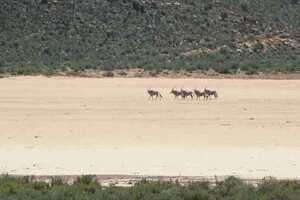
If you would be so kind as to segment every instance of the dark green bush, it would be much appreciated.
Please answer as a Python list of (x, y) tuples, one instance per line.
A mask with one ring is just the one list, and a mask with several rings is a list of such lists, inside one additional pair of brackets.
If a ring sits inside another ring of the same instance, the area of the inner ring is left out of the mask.
[(127, 76), (127, 73), (124, 71), (120, 71), (118, 74), (118, 75), (123, 76)]
[(114, 73), (111, 71), (106, 71), (105, 72), (104, 71), (102, 75), (104, 76), (102, 77), (114, 77)]
[(95, 183), (96, 183), (95, 176), (89, 175), (83, 175), (85, 176), (78, 177), (74, 183), (75, 184), (89, 185)]
[(53, 177), (51, 180), (51, 186), (60, 186), (64, 184), (63, 179), (58, 177)]
[[(35, 0), (17, 1), (4, 0), (0, 6), (0, 50), (1, 54), (0, 63), (0, 73), (9, 73), (15, 75), (46, 74), (50, 76), (60, 71), (81, 75), (84, 70), (97, 70), (112, 71), (116, 69), (142, 68), (149, 71), (168, 69), (176, 71), (183, 70), (191, 71), (200, 69), (205, 70), (212, 68), (221, 73), (235, 73), (236, 69), (244, 69), (248, 72), (271, 72), (275, 71), (286, 72), (298, 72), (300, 67), (299, 50), (295, 45), (283, 44), (263, 49), (263, 44), (257, 43), (253, 49), (243, 49), (237, 52), (237, 41), (242, 43), (275, 36), (281, 36), (296, 41), (300, 25), (300, 6), (299, 1), (291, 0), (262, 0), (250, 1), (246, 0), (198, 1), (179, 0), (177, 3), (164, 0), (152, 2), (139, 0), (107, 0), (99, 1), (91, 0), (57, 1), (47, 0), (47, 3), (39, 3)], [(205, 52), (188, 55), (187, 52), (192, 52), (199, 49), (210, 50)], [(236, 66), (232, 67), (233, 62)]]
[(299, 200), (300, 192), (300, 181), (280, 181), (273, 179), (268, 179), (264, 180), (256, 186), (250, 185), (239, 179), (234, 177), (230, 177), (225, 180), (212, 185), (208, 182), (194, 182), (186, 185), (182, 185), (177, 182), (164, 182), (148, 181), (144, 180), (139, 182), (134, 186), (129, 188), (125, 187), (118, 187), (112, 186), (103, 188), (95, 182), (95, 177), (91, 176), (85, 176), (78, 178), (76, 182), (72, 185), (64, 184), (49, 184), (42, 182), (37, 182), (27, 181), (21, 178), (14, 178), (7, 176), (0, 177), (0, 199), (11, 200), (99, 200), (132, 200), (136, 199), (147, 200), (168, 200), (172, 199), (177, 200), (275, 200)]

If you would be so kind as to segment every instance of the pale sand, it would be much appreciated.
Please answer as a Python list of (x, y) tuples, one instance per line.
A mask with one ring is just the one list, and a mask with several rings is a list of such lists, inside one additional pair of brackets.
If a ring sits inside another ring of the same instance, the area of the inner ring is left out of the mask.
[[(270, 176), (291, 178), (300, 177), (300, 80), (224, 80), (194, 79), (108, 79), (56, 77), (52, 78), (38, 77), (13, 77), (0, 79), (0, 173), (45, 175), (102, 174), (211, 176), (216, 175), (233, 175), (256, 178)], [(174, 100), (169, 93), (171, 87), (200, 88), (208, 87), (218, 90), (220, 99), (208, 101)], [(147, 88), (159, 89), (165, 98), (161, 101), (149, 101), (146, 92)]]

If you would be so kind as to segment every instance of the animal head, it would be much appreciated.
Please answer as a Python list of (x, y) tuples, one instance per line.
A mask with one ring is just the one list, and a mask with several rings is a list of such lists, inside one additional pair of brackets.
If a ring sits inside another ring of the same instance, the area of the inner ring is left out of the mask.
[(218, 95), (216, 91), (215, 90), (214, 95), (217, 99)]

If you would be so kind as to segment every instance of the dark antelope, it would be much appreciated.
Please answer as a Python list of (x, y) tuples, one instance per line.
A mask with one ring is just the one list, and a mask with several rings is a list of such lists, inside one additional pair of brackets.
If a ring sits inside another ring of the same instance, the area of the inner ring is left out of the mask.
[(204, 91), (205, 95), (206, 93), (205, 99), (206, 97), (206, 101), (210, 96), (215, 96), (213, 97), (218, 98), (218, 95), (216, 91), (210, 90), (209, 90), (205, 88)]
[(152, 90), (147, 90), (148, 95), (149, 93), (149, 98), (153, 99), (154, 95), (156, 99), (159, 98), (160, 98), (161, 100), (162, 96), (158, 91)]
[(203, 96), (204, 99), (206, 99), (206, 95), (207, 96), (205, 92), (202, 92), (198, 90), (194, 89), (195, 97), (196, 95), (197, 99), (199, 99)]
[(184, 99), (188, 98), (186, 97), (191, 97), (192, 100), (193, 98), (193, 92), (189, 91), (188, 91), (181, 89), (180, 94), (181, 92), (181, 97)]
[(174, 98), (179, 98), (177, 97), (181, 96), (181, 91), (175, 90), (173, 89), (175, 88), (173, 88), (170, 93), (174, 95)]

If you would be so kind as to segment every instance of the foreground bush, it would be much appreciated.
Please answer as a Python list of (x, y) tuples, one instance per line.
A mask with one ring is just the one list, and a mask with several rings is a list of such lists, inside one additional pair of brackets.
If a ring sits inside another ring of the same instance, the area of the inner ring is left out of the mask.
[(7, 200), (93, 200), (166, 200), (299, 200), (300, 194), (300, 181), (287, 181), (267, 180), (256, 186), (250, 185), (237, 178), (230, 177), (224, 181), (220, 182), (213, 186), (207, 182), (195, 182), (183, 186), (178, 183), (141, 181), (134, 186), (129, 188), (112, 186), (108, 187), (101, 187), (91, 176), (85, 176), (80, 178), (71, 185), (63, 184), (56, 180), (60, 184), (50, 184), (42, 182), (32, 182), (25, 178), (13, 178), (8, 176), (0, 177), (0, 199)]

